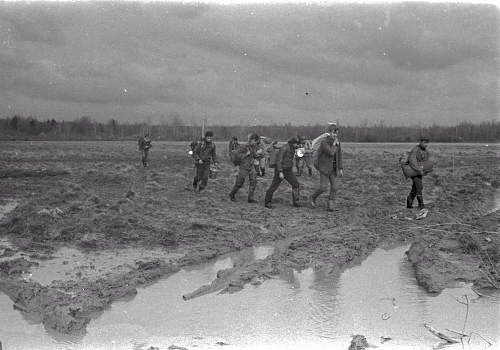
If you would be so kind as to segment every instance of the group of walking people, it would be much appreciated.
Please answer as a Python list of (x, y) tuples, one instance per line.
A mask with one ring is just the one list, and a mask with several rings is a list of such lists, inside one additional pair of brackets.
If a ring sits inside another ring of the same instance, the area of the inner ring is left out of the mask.
[[(309, 198), (311, 207), (316, 208), (319, 195), (329, 190), (327, 205), (327, 211), (334, 211), (334, 202), (338, 187), (338, 177), (343, 177), (342, 147), (339, 138), (339, 130), (336, 123), (329, 123), (324, 134), (319, 138), (315, 139), (315, 145), (304, 137), (294, 136), (281, 146), (275, 140), (267, 146), (264, 138), (254, 133), (249, 135), (247, 142), (240, 144), (235, 136), (229, 141), (228, 155), (231, 162), (238, 167), (238, 173), (233, 187), (229, 194), (230, 201), (236, 201), (238, 192), (248, 179), (248, 193), (247, 202), (256, 204), (255, 193), (258, 176), (265, 176), (266, 164), (274, 170), (273, 179), (265, 194), (264, 206), (272, 210), (273, 195), (284, 179), (291, 185), (292, 205), (298, 208), (300, 196), (300, 184), (296, 177), (302, 175), (305, 166), (311, 176), (313, 165), (319, 174), (319, 185)], [(195, 163), (195, 174), (192, 185), (195, 192), (201, 192), (206, 188), (211, 171), (211, 165), (218, 166), (218, 161), (213, 132), (207, 131), (200, 142), (193, 142), (191, 146), (191, 153)], [(412, 179), (412, 189), (406, 200), (406, 207), (411, 208), (416, 197), (420, 210), (424, 208), (422, 179), (428, 172), (433, 171), (424, 165), (429, 161), (429, 154), (427, 148), (429, 141), (427, 137), (422, 137), (418, 145), (409, 152), (405, 166), (411, 169), (410, 173), (405, 172), (406, 176)], [(147, 153), (152, 143), (143, 140), (143, 162), (147, 167)], [(141, 140), (139, 144), (141, 149)]]

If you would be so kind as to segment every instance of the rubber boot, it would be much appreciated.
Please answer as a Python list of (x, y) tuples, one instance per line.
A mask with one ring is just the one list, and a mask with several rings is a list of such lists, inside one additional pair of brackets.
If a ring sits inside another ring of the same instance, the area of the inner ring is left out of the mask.
[(236, 192), (235, 188), (232, 188), (234, 189), (230, 192), (229, 197), (231, 201), (235, 202), (236, 200), (235, 196)]
[(254, 190), (249, 190), (248, 197), (248, 203), (257, 203), (257, 202), (254, 198)]
[(414, 197), (413, 197), (410, 195), (409, 195), (406, 200), (406, 207), (409, 209), (413, 208), (413, 205)]
[(327, 205), (327, 211), (332, 212), (334, 211), (334, 201), (332, 200), (328, 200)]
[(424, 209), (425, 207), (423, 199), (423, 196), (421, 195), (417, 195), (418, 207), (420, 209)]
[(299, 190), (298, 188), (296, 189), (292, 189), (292, 196), (293, 206), (295, 207), (299, 207)]
[(314, 195), (311, 195), (310, 199), (310, 203), (312, 208), (316, 208), (317, 207), (316, 198), (315, 199)]

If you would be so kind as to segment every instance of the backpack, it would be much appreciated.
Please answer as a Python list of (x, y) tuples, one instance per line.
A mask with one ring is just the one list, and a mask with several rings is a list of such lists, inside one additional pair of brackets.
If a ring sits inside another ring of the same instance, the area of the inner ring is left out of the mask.
[(241, 164), (242, 160), (238, 153), (238, 149), (237, 149), (230, 151), (230, 159), (233, 164), (233, 165), (238, 166)]
[(198, 141), (192, 141), (190, 145), (191, 151), (195, 151), (194, 150), (198, 144), (200, 142)]
[(399, 165), (402, 167), (409, 164), (409, 153), (410, 152), (406, 151), (402, 153), (399, 158)]
[(323, 139), (329, 135), (328, 133), (324, 133), (319, 136), (315, 138), (312, 142), (312, 148), (313, 160), (313, 164), (316, 169), (318, 169), (319, 159), (319, 154), (318, 150), (320, 146)]

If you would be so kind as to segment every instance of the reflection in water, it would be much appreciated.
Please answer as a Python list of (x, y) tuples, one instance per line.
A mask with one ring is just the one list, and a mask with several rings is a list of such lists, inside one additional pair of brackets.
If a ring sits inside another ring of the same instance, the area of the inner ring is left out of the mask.
[[(185, 302), (181, 296), (212, 280), (217, 269), (230, 267), (247, 259), (256, 259), (261, 253), (251, 249), (238, 256), (226, 256), (213, 263), (177, 273), (141, 290), (132, 301), (114, 303), (109, 311), (89, 324), (88, 333), (78, 344), (58, 342), (60, 347), (102, 349), (132, 349), (142, 344), (167, 348), (173, 344), (187, 348), (218, 349), (217, 341), (229, 343), (227, 349), (300, 349), (347, 348), (352, 334), (365, 334), (371, 344), (378, 345), (380, 349), (429, 349), (440, 341), (423, 328), (425, 321), (440, 329), (462, 330), (465, 308), (454, 299), (467, 292), (471, 301), (466, 332), (476, 331), (490, 340), (499, 341), (499, 315), (500, 295), (496, 299), (478, 298), (467, 287), (448, 289), (438, 296), (431, 296), (416, 285), (412, 268), (404, 258), (405, 247), (388, 250), (378, 249), (359, 266), (351, 268), (337, 276), (325, 276), (310, 269), (299, 271), (290, 270), (285, 272), (281, 279), (272, 279), (257, 287), (249, 286), (235, 294), (210, 294)], [(14, 337), (5, 318), (1, 319), (0, 332), (7, 331), (8, 349), (17, 349), (31, 338), (18, 334), (38, 334), (41, 340), (37, 348), (51, 349), (55, 347), (53, 340), (41, 331), (40, 326), (23, 325)], [(465, 348), (474, 349), (486, 344), (477, 337)], [(383, 344), (379, 342), (381, 336), (390, 336), (392, 340)], [(27, 323), (17, 316), (13, 323)], [(446, 349), (459, 349), (453, 346)], [(8, 310), (8, 319), (12, 310)]]

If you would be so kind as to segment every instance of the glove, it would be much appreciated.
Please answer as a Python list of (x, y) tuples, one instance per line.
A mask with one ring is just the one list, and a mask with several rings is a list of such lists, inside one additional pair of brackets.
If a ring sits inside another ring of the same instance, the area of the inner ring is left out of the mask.
[(279, 173), (279, 177), (282, 181), (284, 179), (284, 175), (283, 172), (280, 171)]

